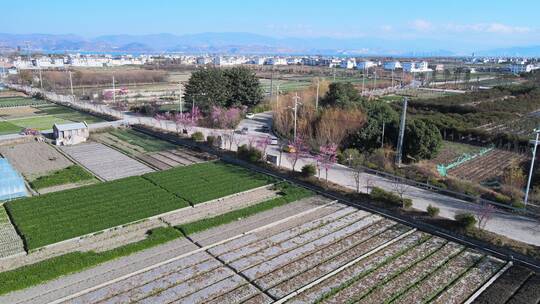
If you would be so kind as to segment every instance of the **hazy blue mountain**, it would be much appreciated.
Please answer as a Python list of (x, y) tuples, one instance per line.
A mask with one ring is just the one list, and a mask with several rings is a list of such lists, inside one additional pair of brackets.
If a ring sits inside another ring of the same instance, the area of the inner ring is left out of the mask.
[(504, 56), (529, 57), (540, 57), (540, 45), (534, 45), (536, 46), (519, 47), (501, 48), (490, 50), (478, 52), (478, 55)]
[[(444, 42), (432, 39), (396, 40), (390, 40), (374, 37), (352, 38), (312, 37), (292, 38), (279, 38), (244, 32), (228, 32), (224, 33), (203, 33), (183, 35), (166, 34), (168, 33), (141, 35), (105, 35), (93, 38), (84, 38), (73, 34), (63, 35), (35, 34), (20, 35), (14, 34), (0, 34), (0, 47), (21, 47), (24, 51), (28, 43), (31, 50), (50, 51), (97, 51), (104, 52), (108, 51), (123, 52), (170, 52), (205, 53), (262, 54), (313, 54), (346, 55), (356, 56), (365, 55), (420, 56), (450, 56), (460, 54), (470, 54), (470, 50), (456, 49), (447, 50), (439, 48)], [(476, 53), (479, 55), (501, 55), (534, 56), (540, 55), (540, 46), (499, 49)]]

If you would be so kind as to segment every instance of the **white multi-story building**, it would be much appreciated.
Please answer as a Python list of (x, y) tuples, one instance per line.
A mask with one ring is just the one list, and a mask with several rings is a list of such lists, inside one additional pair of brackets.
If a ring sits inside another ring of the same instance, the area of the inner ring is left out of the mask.
[(204, 57), (199, 57), (196, 59), (196, 63), (199, 65), (204, 65), (212, 63), (212, 58), (203, 56)]
[(528, 73), (534, 70), (540, 69), (540, 66), (536, 66), (532, 64), (514, 64), (510, 65), (510, 70), (512, 74)]
[(356, 69), (360, 70), (364, 70), (377, 66), (377, 64), (375, 62), (371, 61), (361, 61), (357, 64)]
[(383, 67), (386, 70), (395, 70), (403, 67), (399, 61), (387, 61), (389, 62), (384, 62)]
[(255, 57), (254, 59), (253, 57), (252, 64), (259, 65), (264, 65), (266, 61), (266, 58), (262, 57)]
[(273, 66), (282, 65), (287, 65), (287, 60), (285, 58), (275, 57), (271, 57), (273, 58), (268, 58), (266, 62), (267, 65), (275, 65)]
[(354, 59), (343, 59), (340, 64), (341, 68), (350, 69), (354, 69), (356, 66), (356, 60)]
[(402, 65), (404, 71), (410, 73), (417, 73), (428, 72), (433, 71), (428, 67), (428, 63), (427, 61), (423, 61), (421, 62), (407, 62)]

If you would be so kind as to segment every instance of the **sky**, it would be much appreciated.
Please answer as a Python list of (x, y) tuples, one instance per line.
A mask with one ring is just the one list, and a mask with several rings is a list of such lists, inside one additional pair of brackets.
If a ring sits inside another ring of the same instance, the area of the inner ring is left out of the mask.
[(278, 37), (301, 37), (372, 38), (395, 40), (406, 40), (425, 39), (434, 44), (440, 43), (441, 49), (451, 46), (482, 48), (540, 45), (540, 0), (498, 0), (404, 1), (400, 0), (390, 1), (335, 0), (331, 1), (307, 0), (276, 0), (268, 1), (246, 0), (211, 1), (207, 0), (188, 1), (158, 0), (149, 1), (129, 0), (46, 0), (35, 0), (15, 1), (2, 0), (2, 16), (0, 20), (0, 33), (16, 33), (75, 34), (90, 38), (101, 35), (120, 34), (154, 34), (158, 33), (189, 34), (207, 32), (246, 32)]

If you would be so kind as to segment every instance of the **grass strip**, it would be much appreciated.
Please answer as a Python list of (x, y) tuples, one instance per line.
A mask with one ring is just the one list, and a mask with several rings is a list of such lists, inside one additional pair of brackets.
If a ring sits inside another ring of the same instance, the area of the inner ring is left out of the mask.
[(217, 216), (177, 226), (176, 227), (182, 231), (185, 235), (189, 235), (222, 225), (233, 222), (246, 217), (287, 204), (300, 199), (313, 195), (313, 192), (306, 189), (294, 186), (288, 183), (282, 183), (275, 186), (280, 190), (280, 196), (248, 207), (233, 211)]
[(49, 175), (39, 177), (30, 183), (31, 187), (36, 190), (64, 184), (73, 183), (94, 179), (93, 175), (88, 172), (81, 167), (77, 165), (73, 165), (68, 167), (54, 172)]
[(78, 272), (105, 262), (141, 251), (167, 242), (183, 236), (180, 232), (172, 227), (161, 227), (148, 232), (148, 237), (144, 240), (126, 245), (110, 250), (98, 253), (94, 252), (76, 252), (70, 253), (49, 259), (30, 265), (21, 267), (10, 271), (0, 273), (0, 294), (4, 294), (14, 291), (27, 288), (66, 275)]

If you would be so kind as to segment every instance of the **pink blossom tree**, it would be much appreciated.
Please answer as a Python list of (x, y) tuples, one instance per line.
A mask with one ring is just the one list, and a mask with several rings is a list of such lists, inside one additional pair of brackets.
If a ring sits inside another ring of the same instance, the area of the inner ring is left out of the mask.
[(242, 109), (233, 107), (233, 108), (226, 109), (218, 106), (213, 106), (210, 113), (210, 119), (213, 127), (224, 129), (234, 129), (240, 121), (242, 117), (242, 113), (243, 113)]
[(168, 118), (163, 114), (158, 113), (154, 115), (154, 120), (155, 118), (158, 123), (160, 128), (163, 128), (162, 123), (162, 122), (166, 120)]
[(308, 146), (303, 139), (302, 136), (297, 136), (294, 140), (289, 143), (289, 146), (293, 149), (289, 149), (292, 150), (286, 155), (289, 160), (292, 164), (292, 171), (294, 172), (298, 160), (302, 158), (310, 156), (309, 155), (309, 148)]
[(319, 157), (322, 168), (325, 170), (325, 178), (327, 183), (328, 181), (328, 171), (337, 161), (337, 144), (331, 143), (330, 144), (326, 144), (320, 147), (320, 152)]
[(259, 137), (256, 141), (256, 146), (262, 153), (263, 158), (266, 156), (268, 144), (269, 146), (271, 143), (271, 138), (268, 136), (261, 136), (263, 137)]

